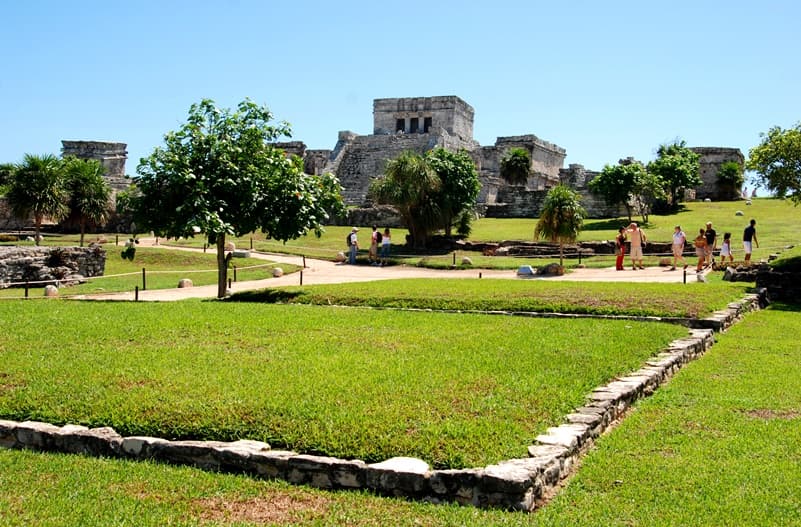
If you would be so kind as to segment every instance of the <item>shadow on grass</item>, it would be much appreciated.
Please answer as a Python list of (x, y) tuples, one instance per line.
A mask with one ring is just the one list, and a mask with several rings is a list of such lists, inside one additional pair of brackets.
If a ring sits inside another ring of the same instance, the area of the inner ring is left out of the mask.
[(793, 312), (801, 312), (801, 302), (794, 304), (782, 302), (770, 303), (769, 309), (778, 311)]
[(287, 303), (304, 294), (300, 291), (290, 291), (275, 289), (264, 289), (266, 290), (249, 291), (237, 293), (226, 299), (227, 302), (240, 302), (263, 303)]

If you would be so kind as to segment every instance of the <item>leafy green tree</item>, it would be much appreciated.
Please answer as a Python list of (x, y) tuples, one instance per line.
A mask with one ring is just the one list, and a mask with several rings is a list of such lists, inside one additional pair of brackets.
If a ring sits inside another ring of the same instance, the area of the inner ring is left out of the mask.
[(50, 154), (40, 155), (25, 154), (23, 161), (11, 171), (6, 197), (14, 215), (23, 219), (32, 215), (34, 219), (36, 245), (39, 245), (41, 226), (44, 218), (48, 217), (55, 221), (59, 221), (65, 217), (68, 211), (68, 193), (66, 187), (64, 173), (64, 164), (60, 159)]
[(426, 153), (425, 159), (440, 179), (441, 184), (438, 191), (431, 194), (430, 198), (437, 206), (440, 213), (442, 226), (445, 230), (446, 236), (451, 236), (451, 232), (454, 225), (459, 225), (461, 234), (468, 229), (472, 211), (474, 207), (480, 191), (480, 183), (475, 163), (468, 153), (464, 150), (452, 152), (442, 148), (436, 148)]
[(634, 202), (638, 213), (642, 216), (642, 220), (644, 224), (648, 223), (650, 213), (652, 212), (656, 203), (662, 201), (666, 200), (667, 196), (664, 187), (663, 183), (657, 175), (644, 170), (636, 180), (633, 188)]
[(72, 157), (65, 160), (66, 173), (69, 198), (70, 215), (76, 219), (80, 227), (80, 246), (84, 245), (85, 230), (87, 223), (98, 225), (106, 221), (109, 217), (110, 207), (111, 189), (103, 176), (105, 171), (101, 163), (93, 159), (81, 159)]
[(767, 134), (761, 133), (762, 140), (760, 144), (749, 151), (749, 158), (745, 167), (756, 172), (764, 185), (779, 197), (789, 197), (797, 206), (801, 201), (801, 121), (792, 128), (785, 130), (779, 127), (772, 127)]
[(13, 173), (15, 169), (15, 165), (12, 163), (4, 163), (0, 165), (0, 195), (4, 194), (4, 190), (5, 186), (9, 183)]
[(559, 243), (560, 253), (560, 266), (563, 266), (563, 248), (565, 243), (574, 243), (583, 227), (583, 221), (587, 213), (580, 203), (580, 195), (565, 185), (558, 185), (549, 190), (544, 201), (540, 217), (535, 227), (534, 234), (535, 238), (544, 238), (553, 243)]
[(205, 99), (190, 107), (187, 122), (177, 130), (165, 134), (163, 147), (157, 147), (150, 156), (140, 162), (135, 180), (138, 195), (130, 196), (134, 218), (139, 230), (151, 230), (160, 237), (189, 237), (202, 232), (217, 249), (218, 297), (225, 296), (227, 269), (231, 255), (225, 255), (226, 236), (239, 236), (260, 229), (274, 239), (285, 241), (298, 238), (312, 229), (318, 237), (330, 213), (339, 214), (343, 209), (340, 184), (332, 174), (316, 176), (304, 174), (301, 159), (288, 157), (272, 144), (277, 138), (291, 134), (287, 123), (271, 124), (273, 117), (269, 110), (246, 99), (234, 110), (218, 108), (212, 100)]
[(627, 159), (621, 161), (616, 165), (605, 165), (600, 174), (589, 183), (589, 189), (594, 193), (602, 196), (607, 204), (612, 207), (623, 206), (626, 210), (630, 222), (632, 218), (632, 198), (636, 188), (646, 172), (645, 168), (640, 162)]
[(404, 151), (398, 157), (387, 162), (384, 177), (375, 179), (371, 184), (370, 191), (380, 203), (390, 204), (397, 207), (404, 223), (409, 230), (414, 248), (425, 247), (430, 231), (436, 228), (440, 217), (440, 211), (430, 197), (441, 189), (442, 181), (425, 157), (413, 151)]
[(729, 161), (721, 165), (716, 176), (718, 186), (722, 194), (729, 199), (735, 199), (741, 197), (741, 191), (744, 180), (743, 166), (739, 163), (735, 161)]
[(671, 204), (674, 209), (678, 208), (680, 190), (686, 188), (693, 188), (701, 185), (702, 181), (699, 175), (699, 163), (700, 155), (689, 149), (684, 140), (677, 140), (672, 143), (660, 145), (657, 150), (657, 158), (648, 164), (647, 170), (658, 177), (663, 183), (665, 191), (669, 195)]
[(500, 165), (500, 174), (503, 179), (511, 185), (525, 185), (531, 172), (531, 158), (529, 153), (526, 149), (519, 147), (513, 147), (502, 157)]

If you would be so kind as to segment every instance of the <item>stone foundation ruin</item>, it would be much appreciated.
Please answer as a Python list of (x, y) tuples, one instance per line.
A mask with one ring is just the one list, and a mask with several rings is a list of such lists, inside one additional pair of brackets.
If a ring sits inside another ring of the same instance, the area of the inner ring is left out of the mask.
[(92, 245), (88, 247), (38, 247), (0, 246), (0, 289), (12, 287), (44, 287), (48, 285), (68, 285), (84, 282), (89, 277), (104, 275), (106, 252), (100, 245)]

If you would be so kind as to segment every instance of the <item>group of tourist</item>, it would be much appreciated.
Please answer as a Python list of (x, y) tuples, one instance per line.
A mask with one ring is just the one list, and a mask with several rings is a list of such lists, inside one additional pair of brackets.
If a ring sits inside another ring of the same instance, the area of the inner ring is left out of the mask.
[[(630, 243), (630, 255), (632, 270), (643, 269), (643, 248), (647, 242), (646, 235), (640, 227), (633, 221), (628, 227), (621, 227), (615, 239), (616, 270), (620, 271), (624, 270), (624, 260), (627, 239)], [(699, 229), (699, 234), (693, 242), (698, 260), (695, 272), (700, 272), (713, 263), (715, 250), (717, 250), (717, 233), (711, 222), (706, 222), (706, 228)], [(682, 264), (685, 270), (688, 266), (683, 256), (687, 238), (680, 225), (676, 225), (672, 238), (672, 247), (673, 263), (670, 270), (676, 270), (678, 265)], [(745, 255), (744, 261), (746, 265), (750, 264), (753, 243), (759, 247), (755, 229), (756, 221), (751, 219), (743, 234), (743, 247)], [(725, 232), (721, 243), (719, 253), (722, 263), (728, 258), (731, 264), (734, 261), (731, 245), (731, 232)]]
[[(368, 258), (370, 265), (377, 266), (383, 266), (387, 264), (390, 252), (391, 242), (391, 234), (389, 228), (385, 228), (382, 234), (375, 224), (372, 228), (370, 247), (368, 253)], [(348, 249), (348, 264), (356, 265), (356, 258), (359, 247), (357, 234), (359, 230), (357, 227), (353, 227), (346, 240)]]

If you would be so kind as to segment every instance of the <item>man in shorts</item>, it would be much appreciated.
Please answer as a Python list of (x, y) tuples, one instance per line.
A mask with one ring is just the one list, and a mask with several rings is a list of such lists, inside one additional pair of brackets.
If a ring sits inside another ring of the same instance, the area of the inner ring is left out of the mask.
[(716, 245), (717, 235), (715, 231), (712, 226), (712, 222), (707, 222), (706, 225), (705, 236), (707, 244), (705, 251), (705, 260), (706, 266), (710, 266), (712, 264), (714, 257), (714, 250), (716, 249)]
[(630, 256), (633, 270), (644, 269), (643, 262), (643, 246), (646, 242), (646, 237), (643, 231), (638, 227), (637, 223), (632, 222), (626, 230), (629, 235), (630, 243)]
[(757, 248), (759, 247), (758, 239), (757, 239), (755, 227), (756, 222), (755, 219), (751, 219), (748, 226), (745, 228), (743, 236), (743, 244), (745, 255), (745, 264), (750, 266), (750, 262), (752, 251), (752, 243), (755, 243)]

